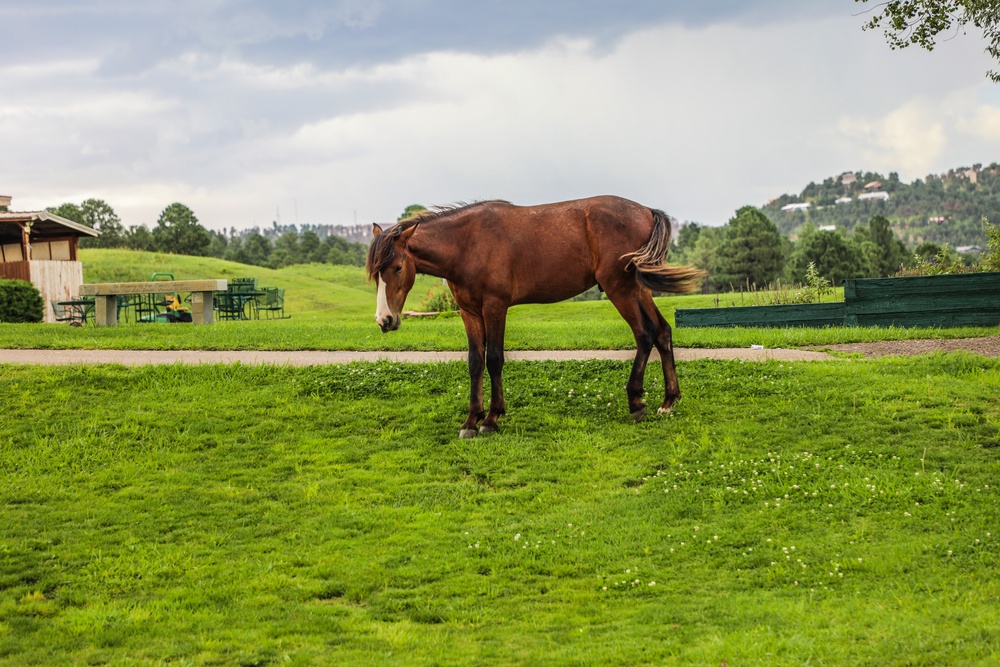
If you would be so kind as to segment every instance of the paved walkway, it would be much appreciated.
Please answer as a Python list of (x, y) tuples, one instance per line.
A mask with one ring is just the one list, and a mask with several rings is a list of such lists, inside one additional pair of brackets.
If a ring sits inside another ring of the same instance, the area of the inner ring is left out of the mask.
[[(152, 364), (168, 364), (241, 363), (250, 365), (265, 364), (299, 366), (308, 366), (382, 360), (417, 363), (467, 360), (467, 353), (463, 351), (443, 352), (383, 351), (369, 352), (347, 351), (213, 351), (179, 350), (154, 351), (148, 350), (36, 350), (0, 349), (0, 363), (55, 365), (80, 364), (120, 364), (132, 366)], [(795, 361), (829, 360), (831, 356), (822, 352), (788, 349), (718, 349), (676, 348), (675, 359), (679, 361), (702, 359), (739, 359), (751, 361), (766, 361), (770, 360)], [(507, 351), (504, 358), (509, 361), (532, 360), (576, 361), (594, 359), (631, 360), (634, 356), (634, 350), (586, 350), (582, 351)], [(658, 356), (654, 349), (651, 360), (657, 360)]]

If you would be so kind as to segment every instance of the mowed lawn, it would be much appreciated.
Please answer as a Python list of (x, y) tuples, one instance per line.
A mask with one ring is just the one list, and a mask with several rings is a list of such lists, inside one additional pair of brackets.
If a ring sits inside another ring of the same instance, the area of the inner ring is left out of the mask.
[[(690, 362), (678, 367), (684, 397), (674, 414), (630, 423), (622, 390), (629, 363), (509, 363), (506, 374), (509, 412), (498, 435), (460, 442), (456, 437), (468, 397), (464, 364), (404, 365), (385, 363), (316, 368), (213, 366), (0, 368), (0, 665), (620, 664), (625, 665), (992, 665), (1000, 663), (1000, 403), (1000, 362), (958, 353), (906, 359), (796, 363)], [(663, 392), (655, 366), (646, 380), (651, 403)]]

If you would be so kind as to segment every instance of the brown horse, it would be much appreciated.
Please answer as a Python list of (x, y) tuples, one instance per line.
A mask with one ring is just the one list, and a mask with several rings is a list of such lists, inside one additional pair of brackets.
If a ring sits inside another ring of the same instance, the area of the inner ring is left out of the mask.
[[(642, 399), (645, 368), (653, 345), (660, 352), (665, 382), (665, 398), (658, 411), (669, 412), (681, 395), (674, 365), (671, 328), (654, 304), (651, 290), (666, 293), (690, 292), (703, 274), (695, 268), (666, 266), (671, 233), (668, 215), (619, 197), (608, 196), (522, 208), (504, 201), (487, 201), (438, 211), (400, 222), (386, 232), (376, 223), (367, 259), (367, 275), (378, 283), (376, 321), (384, 333), (399, 328), (401, 309), (418, 273), (445, 278), (459, 306), (468, 337), (471, 384), (469, 412), (459, 434), (463, 438), (497, 430), (497, 420), (505, 411), (502, 380), (506, 316), (510, 306), (527, 303), (549, 303), (568, 299), (598, 284), (631, 328), (638, 347), (626, 389), (631, 417), (639, 422), (647, 411)], [(484, 413), (483, 396), (484, 365), (489, 372), (492, 388), (489, 413)]]

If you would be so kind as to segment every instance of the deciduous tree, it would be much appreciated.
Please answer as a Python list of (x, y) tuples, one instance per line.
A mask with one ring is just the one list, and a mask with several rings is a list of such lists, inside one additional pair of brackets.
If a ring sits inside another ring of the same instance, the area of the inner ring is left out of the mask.
[[(864, 29), (883, 29), (887, 41), (892, 49), (904, 48), (913, 45), (917, 45), (929, 51), (935, 47), (941, 34), (950, 35), (959, 31), (965, 31), (970, 25), (980, 29), (988, 45), (986, 50), (995, 60), (1000, 60), (1000, 3), (996, 0), (891, 0), (874, 4), (873, 9), (878, 12), (865, 24)], [(1000, 72), (991, 69), (986, 75), (996, 82), (1000, 82)], [(854, 0), (860, 3), (866, 3), (870, 0)]]
[(199, 223), (197, 218), (190, 208), (180, 203), (173, 203), (162, 212), (152, 233), (155, 249), (159, 251), (186, 255), (203, 256), (207, 254), (211, 241), (211, 237), (208, 231)]
[(104, 200), (91, 198), (84, 201), (78, 206), (72, 203), (64, 203), (57, 207), (48, 207), (49, 211), (64, 218), (90, 227), (101, 233), (99, 237), (86, 237), (80, 240), (81, 247), (112, 248), (125, 246), (127, 233), (123, 226), (119, 217), (112, 207)]
[(792, 262), (793, 276), (796, 281), (803, 282), (810, 262), (814, 263), (820, 276), (830, 280), (835, 286), (843, 284), (844, 279), (862, 277), (865, 272), (862, 259), (855, 246), (849, 243), (842, 234), (830, 231), (814, 231), (807, 234), (798, 242)]

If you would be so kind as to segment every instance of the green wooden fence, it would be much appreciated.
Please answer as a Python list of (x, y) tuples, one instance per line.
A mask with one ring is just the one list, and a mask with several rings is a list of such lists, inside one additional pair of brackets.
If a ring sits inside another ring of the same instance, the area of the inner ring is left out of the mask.
[(845, 304), (841, 302), (828, 303), (727, 307), (721, 308), (679, 309), (675, 310), (675, 324), (679, 327), (796, 327), (842, 326), (845, 320)]
[(1000, 324), (1000, 273), (965, 274), (876, 279), (857, 279), (845, 281), (844, 286), (846, 312), (845, 323), (849, 325), (874, 326), (923, 327), (986, 326)]
[(868, 326), (930, 327), (989, 326), (1000, 324), (1000, 272), (878, 279), (851, 279), (844, 282), (844, 302), (830, 303), (696, 309), (676, 309), (675, 324), (679, 327), (813, 327), (853, 325)]

